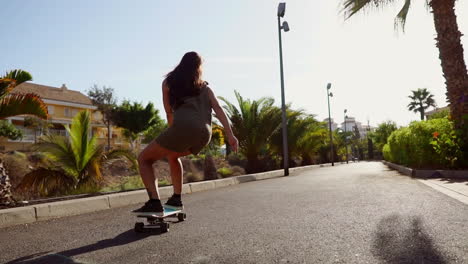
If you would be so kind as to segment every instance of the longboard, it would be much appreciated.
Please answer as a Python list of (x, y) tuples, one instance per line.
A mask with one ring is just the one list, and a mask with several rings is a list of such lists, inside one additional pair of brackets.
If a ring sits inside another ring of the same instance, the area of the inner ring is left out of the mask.
[(135, 223), (134, 232), (146, 232), (152, 229), (160, 229), (162, 233), (169, 232), (169, 222), (165, 222), (164, 219), (169, 217), (173, 217), (177, 218), (179, 222), (185, 221), (187, 215), (181, 211), (183, 210), (177, 210), (172, 208), (164, 207), (164, 215), (148, 215), (144, 214), (136, 215), (137, 218), (146, 218), (147, 225), (143, 222), (139, 222)]

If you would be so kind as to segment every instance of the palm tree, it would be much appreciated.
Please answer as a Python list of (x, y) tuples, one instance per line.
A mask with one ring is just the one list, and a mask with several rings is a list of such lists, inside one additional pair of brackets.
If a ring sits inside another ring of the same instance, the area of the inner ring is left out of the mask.
[(419, 112), (420, 114), (421, 120), (424, 120), (425, 112), (429, 107), (436, 107), (436, 104), (432, 94), (425, 88), (421, 89), (422, 88), (418, 88), (418, 90), (412, 91), (412, 95), (408, 96), (412, 101), (407, 106), (409, 110), (415, 112), (415, 113)]
[[(426, 0), (427, 7), (429, 6), (434, 17), (434, 21), (435, 29), (437, 33), (436, 42), (439, 52), (443, 74), (446, 80), (447, 91), (446, 95), (449, 102), (450, 111), (456, 127), (462, 134), (466, 142), (465, 147), (468, 149), (468, 74), (466, 65), (464, 60), (463, 49), (461, 42), (461, 38), (462, 34), (459, 30), (455, 12), (455, 0)], [(343, 9), (346, 19), (361, 11), (364, 11), (387, 5), (391, 5), (396, 1), (380, 0), (343, 0)], [(412, 2), (411, 0), (405, 0), (402, 8), (395, 18), (395, 27), (401, 26), (404, 29), (405, 24), (408, 12)]]
[[(0, 119), (4, 119), (8, 117), (19, 115), (32, 115), (40, 118), (47, 119), (47, 107), (37, 95), (31, 94), (17, 94), (13, 93), (14, 88), (24, 82), (33, 80), (31, 74), (25, 71), (19, 70), (13, 70), (0, 77)], [(11, 186), (9, 176), (6, 171), (2, 160), (0, 160), (0, 204), (9, 206), (16, 204), (11, 193)]]
[(231, 121), (234, 135), (239, 139), (239, 147), (240, 153), (246, 157), (247, 161), (247, 166), (246, 171), (249, 173), (258, 172), (262, 169), (259, 163), (259, 158), (263, 150), (266, 149), (270, 138), (276, 130), (280, 129), (281, 121), (281, 109), (274, 106), (274, 99), (265, 97), (255, 100), (244, 99), (237, 91), (235, 91), (238, 107), (222, 97), (219, 98), (225, 103), (224, 107)]
[(65, 127), (70, 137), (55, 135), (48, 135), (40, 139), (36, 146), (37, 150), (44, 152), (50, 161), (43, 166), (27, 174), (23, 179), (18, 188), (23, 189), (36, 190), (42, 195), (54, 195), (70, 193), (77, 190), (84, 191), (92, 191), (98, 186), (102, 178), (101, 171), (102, 164), (108, 160), (124, 156), (128, 158), (136, 167), (136, 159), (134, 155), (130, 150), (122, 149), (116, 149), (106, 153), (104, 150), (104, 145), (98, 145), (96, 136), (91, 136), (90, 115), (89, 111), (82, 111), (73, 118), (71, 126), (66, 125)]
[[(288, 149), (289, 163), (292, 168), (295, 164), (293, 162), (293, 158), (300, 158), (307, 153), (311, 154), (311, 153), (315, 147), (312, 143), (316, 143), (316, 141), (308, 142), (309, 136), (310, 133), (318, 129), (319, 122), (315, 119), (313, 115), (307, 115), (301, 110), (287, 110), (287, 118), (288, 122), (287, 125)], [(281, 157), (282, 153), (282, 130), (277, 130), (274, 134), (271, 139), (271, 147), (274, 153)], [(284, 164), (283, 162), (280, 164)]]

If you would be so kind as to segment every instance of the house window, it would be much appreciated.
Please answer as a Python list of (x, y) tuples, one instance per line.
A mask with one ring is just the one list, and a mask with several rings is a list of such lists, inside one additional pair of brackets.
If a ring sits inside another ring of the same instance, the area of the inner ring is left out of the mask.
[(65, 117), (73, 117), (74, 112), (75, 111), (70, 108), (66, 107), (65, 109), (64, 107), (64, 113)]
[(55, 111), (54, 106), (49, 106), (51, 105), (47, 106), (48, 114), (54, 114), (54, 109)]

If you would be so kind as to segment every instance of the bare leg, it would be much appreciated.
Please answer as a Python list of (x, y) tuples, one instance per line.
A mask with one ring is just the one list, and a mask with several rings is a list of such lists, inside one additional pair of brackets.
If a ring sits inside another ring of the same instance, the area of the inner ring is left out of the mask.
[(144, 184), (148, 193), (149, 199), (159, 199), (158, 184), (155, 176), (154, 171), (152, 166), (154, 162), (168, 155), (168, 154), (172, 152), (162, 147), (158, 144), (156, 142), (152, 142), (142, 151), (138, 157), (139, 170)]
[(169, 163), (171, 174), (171, 178), (174, 190), (174, 194), (181, 194), (182, 192), (183, 178), (183, 167), (179, 157), (182, 156), (188, 155), (190, 153), (179, 153), (176, 155), (172, 155), (168, 157), (168, 161)]
[(179, 158), (169, 157), (168, 160), (170, 168), (171, 176), (172, 183), (174, 191), (174, 194), (181, 194), (182, 190), (182, 181), (183, 168), (181, 162)]

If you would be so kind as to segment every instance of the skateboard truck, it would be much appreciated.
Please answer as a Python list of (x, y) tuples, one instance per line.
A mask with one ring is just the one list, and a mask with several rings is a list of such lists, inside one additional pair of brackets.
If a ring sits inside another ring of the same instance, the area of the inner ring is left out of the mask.
[(139, 233), (148, 232), (153, 229), (160, 229), (161, 233), (165, 233), (169, 231), (170, 223), (165, 221), (165, 218), (177, 218), (179, 222), (185, 221), (187, 215), (181, 211), (183, 210), (176, 210), (169, 208), (164, 208), (164, 215), (160, 216), (156, 215), (137, 215), (136, 218), (146, 218), (147, 225), (143, 222), (137, 222), (134, 227), (134, 231)]

